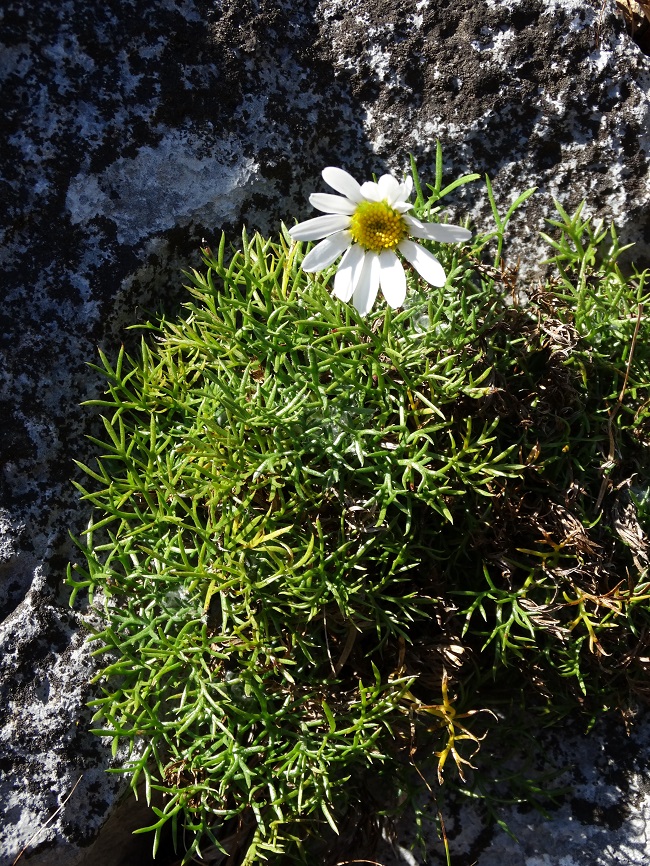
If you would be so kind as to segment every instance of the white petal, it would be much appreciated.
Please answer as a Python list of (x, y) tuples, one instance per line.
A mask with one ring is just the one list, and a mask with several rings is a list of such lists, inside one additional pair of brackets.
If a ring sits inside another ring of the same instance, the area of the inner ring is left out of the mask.
[[(440, 242), (459, 242), (468, 240), (471, 236), (471, 232), (463, 227), (453, 225), (430, 223), (414, 226), (410, 232), (413, 237), (434, 240)], [(408, 223), (410, 218), (406, 218)]]
[(409, 174), (404, 180), (400, 186), (400, 198), (404, 200), (410, 198), (413, 188), (413, 179)]
[(359, 184), (350, 174), (342, 169), (335, 167), (326, 167), (322, 172), (322, 176), (326, 183), (335, 190), (342, 194), (355, 203), (361, 202), (363, 198)]
[(358, 283), (353, 294), (353, 303), (358, 312), (364, 317), (373, 307), (379, 287), (380, 268), (379, 257), (376, 253), (368, 251), (365, 255)]
[(398, 308), (403, 304), (406, 294), (406, 278), (403, 267), (395, 253), (391, 250), (384, 250), (379, 254), (380, 272), (379, 280), (382, 292), (389, 306), (394, 309)]
[(324, 269), (334, 262), (339, 255), (346, 250), (351, 243), (351, 232), (343, 231), (332, 235), (319, 243), (308, 253), (303, 262), (302, 267), (304, 272), (316, 272)]
[(424, 223), (423, 223), (415, 217), (410, 215), (404, 216), (404, 221), (407, 226), (416, 228), (420, 228), (420, 229), (424, 227)]
[(309, 200), (313, 207), (328, 214), (343, 214), (352, 215), (356, 209), (356, 204), (347, 198), (325, 193), (314, 193), (310, 195)]
[(363, 198), (370, 201), (377, 202), (382, 201), (383, 197), (380, 189), (378, 183), (371, 181), (367, 181), (361, 185), (361, 191)]
[(300, 223), (289, 230), (290, 236), (295, 240), (315, 240), (323, 238), (334, 233), (348, 228), (351, 221), (349, 216), (340, 214), (333, 214), (319, 217), (317, 217)]
[(406, 201), (397, 201), (392, 205), (393, 209), (400, 213), (403, 213), (413, 208), (414, 204), (410, 202)]
[(358, 282), (361, 272), (365, 255), (364, 249), (359, 244), (354, 244), (347, 251), (343, 257), (335, 275), (334, 286), (332, 294), (344, 302), (348, 303)]
[(446, 280), (446, 276), (442, 267), (437, 259), (431, 253), (412, 241), (408, 240), (404, 240), (399, 243), (397, 248), (424, 279), (433, 286), (440, 287), (444, 286)]
[(382, 200), (385, 200), (388, 204), (392, 204), (400, 198), (400, 184), (391, 174), (385, 174), (380, 177), (377, 185), (382, 193)]

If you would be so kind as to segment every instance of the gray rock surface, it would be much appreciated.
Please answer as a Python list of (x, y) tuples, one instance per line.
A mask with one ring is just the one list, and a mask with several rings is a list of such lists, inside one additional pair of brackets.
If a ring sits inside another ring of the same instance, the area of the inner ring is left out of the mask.
[[(637, 260), (647, 262), (650, 245), (649, 182), (650, 62), (627, 36), (611, 0), (391, 0), (360, 5), (348, 0), (150, 0), (5, 0), (0, 11), (0, 108), (5, 133), (0, 156), (2, 219), (0, 313), (0, 647), (0, 866), (10, 865), (23, 849), (22, 862), (34, 864), (119, 863), (117, 842), (95, 838), (123, 791), (120, 779), (103, 771), (114, 762), (107, 744), (89, 735), (92, 666), (78, 611), (69, 611), (62, 582), (66, 563), (76, 555), (67, 533), (80, 534), (89, 516), (69, 482), (80, 475), (72, 460), (93, 460), (85, 435), (96, 430), (97, 418), (78, 404), (101, 391), (102, 378), (87, 366), (100, 346), (111, 356), (121, 341), (133, 339), (123, 328), (162, 308), (172, 314), (182, 296), (180, 268), (198, 264), (201, 239), (214, 243), (224, 227), (235, 241), (241, 224), (276, 232), (279, 221), (310, 216), (306, 195), (318, 185), (321, 167), (338, 163), (361, 177), (406, 167), (409, 150), (416, 155), (424, 181), (430, 176), (436, 136), (443, 141), (448, 179), (466, 171), (490, 172), (500, 202), (534, 184), (541, 188), (513, 229), (509, 255), (538, 258), (536, 233), (554, 195), (571, 208), (586, 196), (590, 212), (617, 220), (623, 242), (637, 241)], [(556, 832), (567, 839), (567, 862), (550, 846), (526, 866), (592, 864), (560, 813)], [(482, 230), (491, 225), (485, 189), (477, 184), (454, 195), (451, 214), (469, 215)], [(484, 866), (505, 862), (503, 849), (489, 847), (472, 855)], [(625, 823), (608, 838), (623, 851), (632, 831)], [(640, 797), (639, 814), (650, 814), (650, 801)]]
[[(539, 751), (527, 765), (520, 757), (517, 767), (534, 776), (545, 769), (557, 772), (548, 786), (559, 790), (566, 786), (569, 791), (555, 803), (544, 802), (549, 817), (529, 806), (496, 806), (498, 815), (507, 825), (512, 836), (486, 821), (486, 809), (479, 803), (455, 796), (445, 798), (441, 810), (454, 866), (588, 866), (633, 866), (649, 863), (650, 849), (650, 719), (646, 716), (627, 731), (621, 720), (609, 719), (598, 724), (589, 735), (572, 723), (561, 729), (537, 732)], [(446, 866), (444, 848), (435, 822), (436, 814), (429, 800), (429, 823), (424, 824), (425, 852), (415, 840), (415, 828), (405, 821), (393, 844), (383, 843), (375, 858), (384, 866)], [(509, 769), (517, 769), (516, 761)]]

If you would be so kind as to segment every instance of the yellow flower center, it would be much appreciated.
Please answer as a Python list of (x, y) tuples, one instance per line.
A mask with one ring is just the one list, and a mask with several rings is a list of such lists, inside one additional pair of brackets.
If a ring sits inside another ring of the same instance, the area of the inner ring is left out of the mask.
[(350, 232), (354, 241), (366, 249), (378, 253), (386, 249), (392, 250), (409, 234), (402, 215), (385, 202), (377, 202), (363, 201), (357, 207), (351, 218)]

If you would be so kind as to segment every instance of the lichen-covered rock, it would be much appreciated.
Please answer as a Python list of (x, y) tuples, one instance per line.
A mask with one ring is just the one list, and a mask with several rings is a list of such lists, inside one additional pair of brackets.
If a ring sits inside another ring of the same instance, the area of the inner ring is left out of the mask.
[[(307, 198), (325, 164), (342, 165), (361, 178), (388, 168), (403, 171), (413, 151), (425, 182), (432, 169), (435, 138), (442, 139), (449, 179), (464, 171), (488, 172), (502, 203), (530, 185), (541, 187), (516, 225), (508, 255), (525, 257), (529, 268), (540, 258), (535, 235), (554, 195), (570, 208), (587, 197), (589, 211), (617, 220), (623, 242), (638, 241), (637, 259), (648, 259), (650, 63), (625, 32), (612, 0), (389, 0), (360, 4), (347, 0), (160, 0), (144, 5), (133, 0), (6, 0), (0, 12), (0, 103), (4, 134), (0, 160), (5, 217), (2, 230), (0, 496), (0, 690), (0, 866), (9, 865), (24, 847), (23, 863), (115, 863), (94, 839), (122, 790), (120, 779), (103, 772), (112, 762), (109, 746), (89, 734), (92, 664), (78, 612), (69, 612), (62, 583), (67, 561), (75, 555), (67, 533), (81, 534), (89, 514), (69, 483), (78, 474), (73, 460), (92, 461), (92, 448), (85, 439), (98, 420), (79, 404), (102, 388), (101, 377), (88, 367), (99, 345), (112, 355), (120, 341), (133, 339), (122, 329), (161, 307), (171, 314), (182, 295), (181, 268), (198, 264), (200, 241), (215, 242), (224, 227), (234, 241), (241, 224), (276, 232), (279, 221), (310, 216)], [(455, 193), (451, 204), (456, 218), (468, 214), (482, 230), (491, 222), (485, 189), (477, 184)], [(498, 862), (485, 852), (480, 866)]]
[[(336, 74), (360, 102), (364, 130), (372, 150), (395, 168), (404, 164), (408, 152), (414, 153), (420, 166), (430, 165), (430, 151), (435, 138), (443, 142), (450, 178), (471, 170), (492, 177), (499, 201), (505, 203), (531, 185), (539, 189), (527, 207), (526, 224), (515, 225), (511, 254), (527, 259), (526, 266), (545, 257), (536, 235), (557, 198), (567, 208), (574, 208), (585, 197), (589, 212), (616, 222), (626, 242), (637, 242), (636, 257), (648, 261), (650, 246), (650, 102), (648, 98), (650, 63), (624, 32), (622, 21), (612, 16), (612, 4), (579, 0), (535, 0), (432, 2), (369, 3), (359, 7), (340, 0), (321, 5), (322, 34), (332, 41)], [(484, 227), (491, 219), (485, 192), (468, 186), (458, 198), (455, 214), (470, 212), (476, 224)]]
[[(87, 734), (90, 718), (85, 702), (89, 696), (87, 683), (93, 671), (78, 618), (56, 603), (47, 587), (43, 567), (34, 566), (33, 583), (21, 605), (0, 624), (0, 641), (3, 651), (0, 660), (0, 680), (2, 691), (0, 746), (2, 781), (0, 805), (0, 863), (10, 863), (26, 845), (33, 863), (78, 862), (81, 853), (78, 846), (98, 833), (120, 788), (118, 779), (107, 775), (104, 769), (116, 763), (100, 740)], [(46, 824), (65, 801), (57, 822)]]
[[(569, 725), (562, 731), (537, 732), (544, 759), (538, 754), (526, 762), (520, 757), (517, 767), (533, 777), (545, 768), (556, 773), (546, 784), (559, 791), (566, 785), (566, 792), (555, 805), (543, 803), (550, 812), (549, 817), (528, 805), (504, 805), (497, 809), (513, 836), (486, 822), (486, 811), (480, 802), (453, 796), (445, 801), (442, 813), (453, 862), (491, 866), (638, 866), (647, 865), (650, 852), (647, 827), (650, 811), (648, 788), (650, 753), (650, 720), (647, 715), (627, 732), (621, 719), (602, 722), (588, 736), (576, 726)], [(415, 842), (415, 828), (405, 822), (392, 845), (384, 843), (375, 858), (385, 866), (419, 866), (426, 863), (445, 863), (444, 848), (437, 829), (434, 812), (432, 821), (424, 826), (426, 855)]]

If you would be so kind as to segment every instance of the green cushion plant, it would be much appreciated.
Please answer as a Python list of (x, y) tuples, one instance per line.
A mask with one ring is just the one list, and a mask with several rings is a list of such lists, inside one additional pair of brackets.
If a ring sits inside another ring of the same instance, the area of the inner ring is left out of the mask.
[[(96, 732), (132, 750), (125, 767), (134, 789), (144, 777), (148, 799), (157, 791), (155, 847), (168, 820), (187, 860), (222, 844), (240, 864), (308, 859), (313, 841), (340, 822), (370, 773), (401, 786), (400, 768), (456, 770), (471, 790), (477, 750), (518, 706), (550, 722), (577, 708), (590, 720), (606, 707), (628, 708), (647, 694), (649, 614), (648, 550), (650, 422), (650, 328), (642, 310), (648, 299), (647, 273), (621, 273), (617, 235), (563, 209), (551, 223), (549, 277), (542, 283), (525, 282), (501, 260), (505, 227), (529, 190), (501, 218), (487, 182), (497, 228), (459, 247), (426, 242), (448, 273), (444, 287), (429, 287), (407, 268), (408, 297), (398, 312), (380, 304), (366, 317), (330, 295), (332, 267), (315, 277), (301, 270), (304, 252), (284, 228), (277, 241), (244, 235), (238, 251), (204, 249), (204, 271), (193, 271), (182, 316), (148, 325), (137, 357), (101, 358), (108, 389), (100, 405), (106, 433), (82, 496), (94, 510), (81, 546), (86, 563), (69, 569), (72, 599), (85, 590), (95, 611), (92, 639), (107, 663), (96, 679)], [(441, 198), (472, 175), (443, 188), (440, 152), (435, 181), (425, 196), (416, 178), (415, 216), (439, 221)]]

